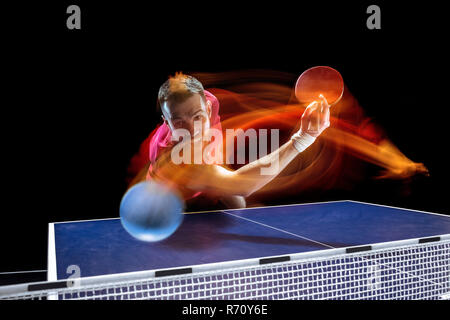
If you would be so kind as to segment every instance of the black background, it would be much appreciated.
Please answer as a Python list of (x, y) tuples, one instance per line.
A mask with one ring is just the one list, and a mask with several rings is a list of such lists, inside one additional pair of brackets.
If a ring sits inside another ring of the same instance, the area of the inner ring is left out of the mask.
[[(382, 1), (348, 3), (270, 2), (211, 2), (155, 3), (91, 1), (55, 1), (55, 3), (19, 3), (2, 7), (2, 71), (1, 99), (2, 121), (2, 219), (0, 271), (46, 269), (47, 222), (114, 217), (118, 216), (118, 205), (125, 188), (125, 178), (128, 161), (159, 120), (155, 110), (156, 93), (161, 83), (173, 72), (209, 72), (248, 69), (267, 69), (299, 73), (314, 65), (330, 65), (341, 71), (347, 86), (369, 116), (374, 118), (387, 132), (391, 140), (412, 160), (424, 163), (430, 171), (431, 177), (413, 179), (408, 197), (402, 193), (396, 182), (371, 182), (351, 192), (322, 194), (317, 198), (288, 199), (289, 202), (318, 201), (343, 198), (368, 201), (448, 214), (447, 186), (447, 110), (446, 70), (443, 8), (437, 5), (415, 5), (409, 2), (392, 4)], [(66, 10), (68, 4), (79, 4), (82, 11), (82, 30), (66, 30)], [(382, 30), (366, 29), (366, 7), (377, 3), (381, 8)]]

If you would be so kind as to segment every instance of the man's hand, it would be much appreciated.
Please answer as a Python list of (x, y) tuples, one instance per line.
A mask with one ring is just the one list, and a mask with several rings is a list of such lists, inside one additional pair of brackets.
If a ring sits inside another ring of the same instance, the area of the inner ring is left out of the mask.
[(292, 136), (293, 145), (296, 150), (301, 153), (309, 147), (324, 130), (330, 126), (330, 107), (327, 102), (324, 96), (320, 94), (320, 100), (312, 102), (305, 110), (302, 116), (301, 121), (301, 125), (299, 131)]
[(305, 110), (303, 114), (301, 119), (301, 123), (300, 132), (304, 132), (315, 138), (317, 138), (324, 130), (330, 126), (330, 107), (327, 101), (323, 95), (320, 95), (321, 100), (312, 102)]

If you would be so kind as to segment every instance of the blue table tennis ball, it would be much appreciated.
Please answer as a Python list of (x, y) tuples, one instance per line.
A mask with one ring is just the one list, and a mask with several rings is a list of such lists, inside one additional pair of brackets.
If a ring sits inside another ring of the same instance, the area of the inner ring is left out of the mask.
[(122, 225), (127, 232), (135, 238), (139, 240), (151, 242), (163, 240), (173, 234), (181, 224), (183, 219), (184, 202), (173, 192), (163, 185), (152, 181), (145, 181), (135, 185), (126, 192), (121, 201), (120, 206), (120, 216)]

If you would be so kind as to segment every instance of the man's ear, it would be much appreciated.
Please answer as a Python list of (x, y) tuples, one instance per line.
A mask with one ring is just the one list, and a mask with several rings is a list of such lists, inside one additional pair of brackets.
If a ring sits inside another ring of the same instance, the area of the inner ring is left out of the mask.
[(206, 110), (208, 114), (209, 118), (211, 118), (212, 114), (212, 105), (211, 101), (207, 100), (206, 103)]

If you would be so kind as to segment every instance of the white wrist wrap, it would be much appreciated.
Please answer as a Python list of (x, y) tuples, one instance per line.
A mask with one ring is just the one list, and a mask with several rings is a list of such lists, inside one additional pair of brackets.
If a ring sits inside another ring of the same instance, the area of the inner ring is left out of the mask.
[(293, 140), (293, 145), (296, 150), (300, 153), (304, 151), (306, 149), (312, 144), (313, 144), (316, 139), (316, 138), (312, 136), (307, 133), (300, 130), (291, 137), (292, 142)]

